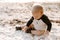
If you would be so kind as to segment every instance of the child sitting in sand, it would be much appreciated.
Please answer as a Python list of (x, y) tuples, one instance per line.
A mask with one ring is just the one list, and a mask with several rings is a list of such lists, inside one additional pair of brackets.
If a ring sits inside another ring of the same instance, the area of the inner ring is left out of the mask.
[(31, 18), (27, 23), (25, 27), (16, 27), (16, 30), (22, 30), (26, 32), (27, 33), (31, 33), (31, 34), (40, 36), (45, 34), (49, 34), (49, 33), (51, 30), (52, 25), (50, 21), (47, 16), (43, 14), (43, 7), (39, 5), (34, 5), (32, 11), (32, 17)]

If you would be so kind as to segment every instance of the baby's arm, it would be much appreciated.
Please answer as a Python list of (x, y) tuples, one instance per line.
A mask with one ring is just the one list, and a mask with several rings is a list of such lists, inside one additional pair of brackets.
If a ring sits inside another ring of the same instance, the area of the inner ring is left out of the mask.
[(32, 23), (34, 19), (32, 16), (31, 18), (27, 23), (25, 27), (24, 26), (23, 31), (25, 31), (29, 28), (33, 27), (33, 24)]
[(50, 30), (51, 32), (52, 24), (49, 19), (46, 15), (45, 15), (41, 18), (43, 21), (47, 26), (47, 30), (45, 31), (44, 35), (49, 35)]
[(30, 26), (25, 26), (22, 30), (26, 32), (29, 30), (33, 29), (33, 24), (28, 25)]
[(42, 20), (47, 26), (47, 31), (49, 31), (50, 33), (52, 26), (52, 24), (49, 19), (45, 14), (41, 19), (42, 19)]

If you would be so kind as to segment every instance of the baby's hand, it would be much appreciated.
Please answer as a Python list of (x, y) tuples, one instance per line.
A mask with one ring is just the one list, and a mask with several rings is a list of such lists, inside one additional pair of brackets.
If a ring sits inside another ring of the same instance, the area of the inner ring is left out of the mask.
[(26, 31), (28, 28), (29, 27), (25, 27), (21, 30), (25, 32), (26, 32)]
[(49, 31), (45, 31), (44, 34), (44, 36), (48, 36), (49, 35)]

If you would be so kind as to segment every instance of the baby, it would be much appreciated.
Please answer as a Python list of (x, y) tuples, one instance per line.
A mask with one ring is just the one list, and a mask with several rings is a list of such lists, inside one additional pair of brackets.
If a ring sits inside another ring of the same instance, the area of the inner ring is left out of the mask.
[(27, 33), (31, 33), (31, 34), (40, 36), (45, 34), (49, 34), (49, 33), (51, 30), (52, 25), (50, 21), (47, 16), (43, 14), (43, 7), (39, 5), (34, 5), (32, 9), (32, 15), (31, 19), (27, 22), (26, 26), (22, 27), (16, 27), (16, 30), (22, 30)]

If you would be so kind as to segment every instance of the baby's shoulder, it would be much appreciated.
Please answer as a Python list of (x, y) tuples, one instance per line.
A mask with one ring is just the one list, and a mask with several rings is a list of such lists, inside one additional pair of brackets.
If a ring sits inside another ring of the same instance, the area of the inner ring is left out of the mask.
[(45, 14), (40, 18), (43, 19), (47, 19), (48, 18)]

